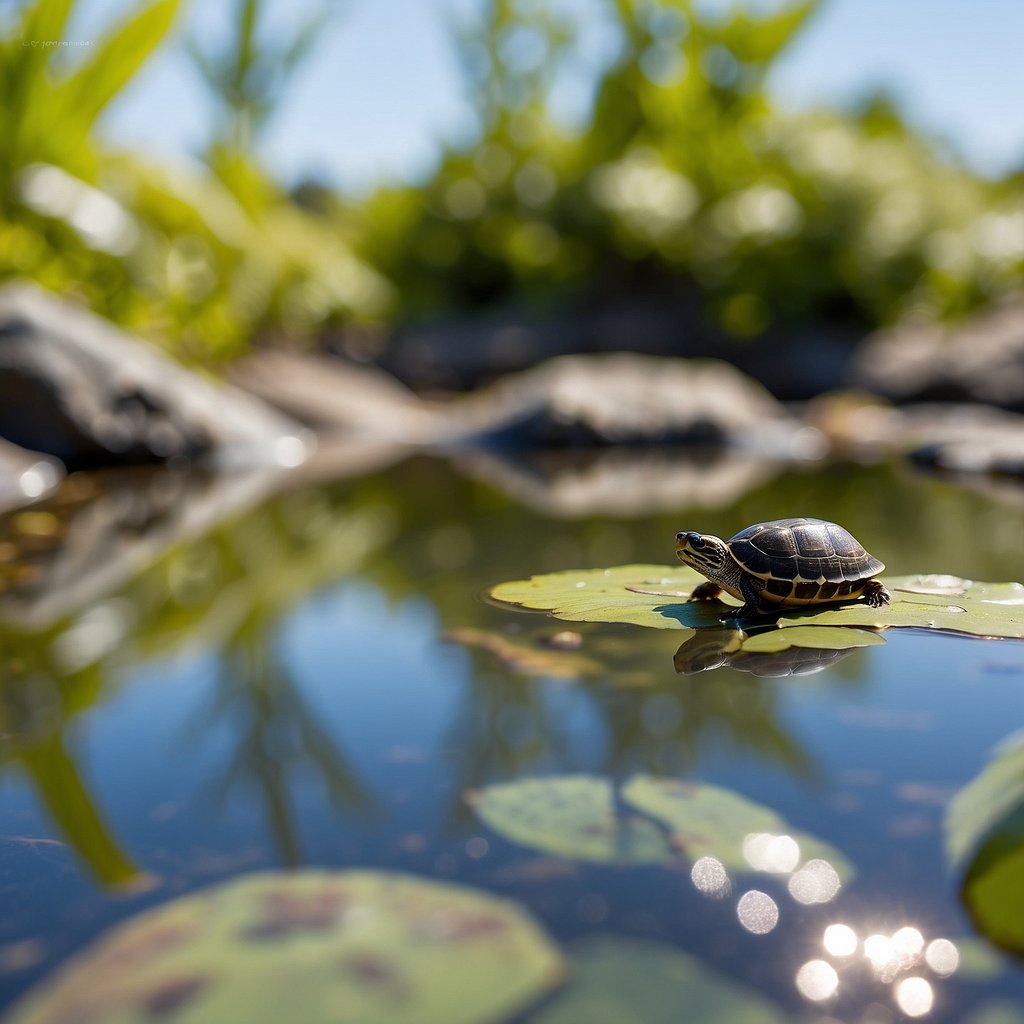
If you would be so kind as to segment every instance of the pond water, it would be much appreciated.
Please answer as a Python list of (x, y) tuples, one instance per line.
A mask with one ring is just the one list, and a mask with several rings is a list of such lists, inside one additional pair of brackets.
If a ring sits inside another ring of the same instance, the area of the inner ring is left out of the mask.
[[(674, 564), (673, 537), (680, 528), (728, 535), (751, 522), (795, 514), (840, 520), (895, 573), (946, 572), (981, 580), (1024, 579), (1024, 527), (1019, 507), (893, 466), (830, 465), (713, 489), (712, 465), (684, 464), (689, 485), (644, 498), (636, 475), (588, 510), (586, 467), (528, 466), (505, 476), (488, 466), (417, 457), (351, 480), (290, 490), (218, 522), (178, 521), (215, 497), (216, 483), (150, 474), (73, 482), (57, 501), (5, 516), (0, 526), (0, 671), (0, 1006), (5, 1007), (111, 924), (190, 891), (249, 871), (296, 866), (369, 867), (452, 881), (520, 902), (570, 958), (598, 936), (611, 962), (617, 949), (677, 951), (719, 984), (700, 1020), (894, 1021), (910, 1017), (981, 1024), (1024, 1020), (1024, 969), (971, 920), (947, 853), (947, 810), (952, 797), (986, 768), (998, 747), (1024, 721), (1024, 644), (891, 629), (884, 644), (852, 650), (805, 675), (761, 675), (727, 666), (689, 676), (676, 672), (677, 630), (564, 622), (487, 601), (487, 587), (555, 569), (644, 562)], [(620, 818), (638, 814), (623, 795), (637, 775), (720, 788), (776, 815), (788, 833), (812, 836), (850, 866), (840, 889), (802, 902), (784, 843), (773, 872), (726, 864), (727, 892), (702, 883), (684, 849), (663, 862), (560, 851), (549, 835), (528, 835), (484, 813), (483, 798), (499, 786), (544, 777), (612, 793)], [(557, 994), (518, 1020), (683, 1020), (675, 993), (659, 1006), (654, 980), (628, 1018), (621, 1007), (558, 1012)], [(715, 1009), (722, 992), (741, 997), (744, 1011)], [(959, 966), (949, 974), (949, 945), (927, 946), (940, 937), (955, 944)], [(568, 628), (582, 639), (550, 640)]]

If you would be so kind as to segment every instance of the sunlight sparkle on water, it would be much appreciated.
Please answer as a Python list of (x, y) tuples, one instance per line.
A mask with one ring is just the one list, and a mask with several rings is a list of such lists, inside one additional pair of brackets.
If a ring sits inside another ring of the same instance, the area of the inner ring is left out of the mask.
[(778, 921), (779, 914), (777, 904), (768, 894), (757, 890), (750, 890), (741, 897), (737, 906), (737, 914), (742, 926), (754, 934), (766, 934), (774, 929)]
[(788, 887), (791, 896), (799, 902), (806, 905), (826, 903), (834, 899), (841, 889), (841, 881), (836, 871), (827, 861), (813, 858), (790, 877)]
[(823, 960), (812, 960), (802, 965), (798, 971), (795, 978), (796, 985), (801, 994), (810, 1001), (822, 1001), (829, 998), (835, 994), (838, 988), (839, 979), (836, 971), (830, 964)]
[(910, 977), (902, 980), (896, 988), (895, 997), (898, 1006), (903, 1013), (911, 1017), (918, 1017), (926, 1015), (931, 1011), (934, 1001), (934, 994), (931, 984), (925, 979), (918, 977)]
[(730, 887), (729, 877), (721, 861), (711, 856), (703, 856), (694, 863), (691, 872), (691, 879), (694, 885), (702, 894), (715, 898), (721, 898), (728, 894)]
[(958, 949), (952, 941), (944, 938), (938, 938), (929, 943), (925, 951), (925, 960), (930, 969), (940, 976), (945, 977), (954, 973), (958, 969), (960, 957)]
[(850, 927), (844, 924), (832, 924), (825, 929), (823, 937), (823, 944), (827, 952), (832, 956), (841, 957), (849, 956), (856, 952), (859, 942), (856, 932)]
[(742, 850), (745, 859), (756, 870), (777, 873), (790, 873), (797, 867), (800, 859), (800, 849), (798, 843), (789, 835), (775, 835), (768, 833), (751, 833), (744, 838)]

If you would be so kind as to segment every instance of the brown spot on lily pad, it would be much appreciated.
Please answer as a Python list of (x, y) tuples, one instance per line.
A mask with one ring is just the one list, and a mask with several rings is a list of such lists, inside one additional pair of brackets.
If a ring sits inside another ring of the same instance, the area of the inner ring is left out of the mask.
[(297, 932), (324, 932), (334, 927), (345, 904), (344, 894), (338, 890), (328, 890), (306, 894), (291, 893), (285, 890), (269, 891), (264, 896), (261, 919), (244, 930), (244, 937), (253, 940), (272, 940), (286, 938)]
[(197, 976), (174, 978), (143, 994), (143, 1003), (148, 1014), (155, 1018), (164, 1018), (174, 1014), (193, 1001), (210, 983), (210, 979), (203, 976)]

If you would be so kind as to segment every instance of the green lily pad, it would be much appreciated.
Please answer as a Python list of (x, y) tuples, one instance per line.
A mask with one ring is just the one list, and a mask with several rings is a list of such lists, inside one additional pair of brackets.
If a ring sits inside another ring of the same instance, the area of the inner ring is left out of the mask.
[(10, 1024), (53, 1024), (72, 1020), (97, 1024), (145, 1024), (164, 1019), (180, 1024), (275, 1024), (301, 1016), (303, 1024), (416, 1024), (427, 1020), (473, 1024), (506, 1019), (524, 1009), (560, 982), (565, 974), (559, 952), (518, 905), (464, 887), (382, 872), (309, 872), (254, 874), (171, 902), (142, 913), (111, 930), (30, 993), (5, 1020)]
[(1005, 742), (993, 762), (951, 801), (946, 820), (947, 849), (951, 863), (962, 872), (962, 898), (978, 930), (1000, 947), (1024, 955), (1024, 734), (1018, 733)]
[(774, 811), (725, 788), (645, 775), (636, 775), (622, 788), (622, 799), (661, 822), (672, 831), (674, 845), (693, 861), (703, 856), (715, 856), (728, 870), (749, 871), (751, 866), (744, 852), (744, 840), (753, 835), (789, 836), (799, 848), (797, 863), (815, 859), (828, 861), (842, 880), (848, 880), (853, 874), (853, 868), (838, 850), (813, 836), (792, 828)]
[(685, 1020), (705, 1024), (781, 1024), (792, 1019), (760, 995), (732, 979), (722, 977), (700, 961), (667, 945), (646, 941), (601, 936), (582, 941), (572, 948), (572, 973), (570, 982), (546, 1008), (529, 1019), (535, 1024), (679, 1024)]
[(652, 822), (638, 815), (617, 815), (612, 784), (603, 777), (580, 775), (520, 779), (513, 782), (491, 785), (468, 795), (469, 802), (480, 819), (496, 832), (517, 843), (548, 853), (596, 863), (643, 864), (664, 863), (673, 860), (672, 850), (664, 833)]
[[(549, 613), (564, 620), (626, 623), (658, 628), (698, 628), (718, 625), (724, 606), (717, 602), (687, 602), (688, 596), (703, 577), (686, 567), (666, 567), (640, 564), (601, 569), (563, 571), (495, 585), (490, 594), (495, 600)], [(936, 574), (881, 578), (894, 597), (889, 605), (874, 609), (862, 601), (848, 604), (781, 610), (776, 621), (785, 625), (847, 626), (871, 628), (910, 627), (999, 638), (1024, 638), (1024, 585), (1017, 583), (981, 583), (950, 576)], [(735, 606), (739, 603), (726, 596), (725, 603)]]
[(853, 869), (838, 850), (811, 836), (793, 829), (774, 811), (721, 787), (643, 775), (634, 776), (618, 793), (621, 803), (617, 806), (613, 784), (607, 779), (587, 774), (524, 779), (488, 786), (469, 795), (469, 802), (483, 822), (506, 838), (539, 851), (594, 863), (676, 864), (680, 854), (693, 861), (705, 855), (716, 857), (725, 867), (742, 873), (760, 869), (744, 855), (744, 840), (753, 834), (771, 837), (788, 836), (800, 847), (790, 870), (803, 860), (829, 860), (842, 880), (852, 876)]

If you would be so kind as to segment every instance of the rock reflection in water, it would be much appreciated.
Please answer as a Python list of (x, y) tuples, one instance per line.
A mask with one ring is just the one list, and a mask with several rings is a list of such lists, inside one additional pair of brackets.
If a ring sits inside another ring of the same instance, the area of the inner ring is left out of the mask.
[(857, 648), (837, 649), (793, 646), (781, 651), (747, 651), (741, 647), (748, 634), (738, 629), (727, 627), (712, 627), (698, 630), (678, 648), (673, 659), (676, 672), (685, 675), (692, 675), (723, 667), (765, 678), (810, 675), (827, 669), (852, 653)]
[(513, 457), (477, 449), (458, 458), (455, 466), (468, 475), (498, 488), (529, 508), (553, 518), (574, 519), (597, 515), (633, 517), (688, 508), (724, 508), (782, 472), (784, 464), (756, 454), (720, 448), (710, 449), (651, 448), (642, 450), (610, 449), (540, 451)]

